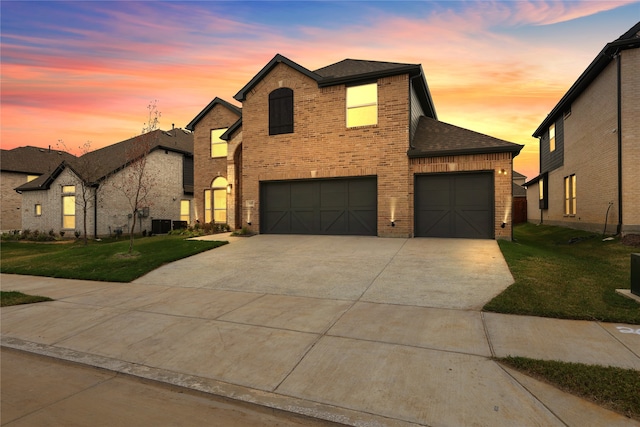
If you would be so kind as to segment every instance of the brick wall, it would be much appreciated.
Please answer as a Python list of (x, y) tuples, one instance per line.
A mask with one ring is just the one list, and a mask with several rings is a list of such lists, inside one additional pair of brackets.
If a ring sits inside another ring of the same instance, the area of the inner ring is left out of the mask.
[[(202, 223), (204, 222), (204, 189), (210, 189), (213, 181), (216, 177), (221, 176), (229, 180), (227, 167), (228, 163), (227, 158), (211, 158), (211, 130), (215, 129), (228, 128), (239, 119), (238, 115), (222, 105), (217, 104), (198, 122), (194, 130), (194, 204), (196, 207), (195, 214), (197, 219)], [(233, 151), (229, 149), (230, 154)]]
[[(406, 153), (409, 143), (409, 80), (407, 75), (378, 79), (378, 125), (350, 129), (346, 127), (346, 89), (344, 85), (318, 88), (317, 82), (280, 63), (251, 90), (243, 104), (243, 126), (242, 145), (243, 167), (242, 175), (243, 223), (251, 216), (251, 229), (259, 231), (259, 181), (361, 176), (377, 176), (378, 190), (378, 236), (408, 236), (412, 235), (411, 220), (412, 216), (407, 195), (409, 184), (409, 162)], [(269, 136), (268, 127), (268, 93), (280, 87), (288, 87), (294, 90), (294, 133)], [(395, 203), (397, 226), (389, 227), (389, 213)], [(253, 201), (253, 207), (247, 207), (247, 201)]]
[(27, 174), (8, 172), (1, 172), (0, 189), (1, 198), (0, 205), (1, 209), (0, 216), (0, 231), (20, 230), (22, 228), (21, 215), (21, 196), (13, 189), (27, 182)]
[[(182, 168), (183, 154), (157, 149), (148, 155), (146, 170), (151, 179), (150, 192), (144, 205), (149, 207), (149, 217), (137, 219), (135, 233), (144, 230), (151, 231), (152, 219), (180, 220), (180, 200), (192, 200), (191, 196), (184, 195), (182, 180)], [(65, 169), (47, 191), (32, 191), (24, 192), (22, 198), (22, 215), (23, 229), (37, 230), (46, 232), (53, 229), (56, 234), (62, 229), (62, 185), (76, 185), (76, 221), (75, 230), (83, 231), (83, 210), (81, 203), (79, 180), (70, 169)], [(127, 198), (113, 185), (121, 183), (127, 171), (125, 170), (117, 173), (101, 183), (98, 190), (98, 217), (97, 232), (98, 236), (107, 236), (113, 233), (116, 228), (121, 228), (126, 234), (134, 223), (128, 216), (132, 211)], [(92, 203), (87, 210), (87, 234), (94, 237), (94, 208)], [(36, 204), (42, 205), (42, 215), (36, 217), (33, 209)], [(65, 230), (66, 237), (73, 236), (74, 229)], [(192, 202), (192, 221), (195, 216), (194, 207)]]
[[(571, 104), (571, 114), (564, 119), (564, 165), (548, 173), (549, 209), (542, 212), (543, 223), (600, 232), (604, 231), (606, 217), (607, 233), (615, 233), (618, 219), (618, 182), (617, 67), (615, 59), (601, 73), (581, 95)], [(623, 142), (623, 194), (624, 208), (625, 223), (640, 224), (640, 200), (638, 182), (640, 174), (636, 165), (640, 163), (640, 151), (639, 144), (640, 126), (637, 119), (639, 111), (637, 94), (640, 88), (638, 48), (622, 52), (623, 76), (623, 124), (622, 128)], [(575, 215), (565, 215), (564, 177), (576, 174), (577, 186), (577, 207)], [(532, 188), (527, 193), (532, 201), (529, 216), (531, 222), (540, 222), (540, 212), (537, 208), (537, 185), (535, 193)]]
[[(450, 173), (470, 171), (494, 171), (494, 209), (495, 223), (494, 230), (495, 238), (511, 240), (512, 236), (512, 153), (497, 153), (495, 154), (482, 154), (411, 159), (410, 171), (411, 175), (427, 173)], [(409, 192), (408, 196), (409, 206), (409, 212), (413, 212), (414, 192), (414, 182), (412, 178), (409, 183)], [(413, 216), (408, 220), (413, 231)], [(500, 227), (504, 221), (505, 228)]]
[(640, 91), (640, 49), (639, 48), (621, 51), (622, 99), (622, 179), (623, 201), (623, 233), (629, 233), (640, 234), (640, 101), (639, 97)]

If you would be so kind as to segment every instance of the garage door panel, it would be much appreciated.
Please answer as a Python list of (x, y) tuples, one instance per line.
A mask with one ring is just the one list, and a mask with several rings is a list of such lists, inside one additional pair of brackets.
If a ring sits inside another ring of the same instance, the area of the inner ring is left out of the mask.
[(271, 226), (272, 232), (276, 233), (280, 231), (287, 230), (291, 228), (290, 217), (289, 211), (271, 211), (264, 214), (264, 220), (268, 222)]
[[(377, 235), (377, 186), (375, 177), (361, 178), (334, 179), (305, 181), (289, 181), (261, 183), (261, 233), (293, 234)], [(287, 211), (285, 218), (281, 218), (283, 209)]]
[(492, 238), (494, 234), (493, 205), (493, 173), (481, 172), (479, 173), (465, 173), (430, 175), (418, 175), (415, 179), (415, 235), (422, 237)]
[[(312, 234), (316, 232), (318, 228), (315, 219), (313, 210), (292, 210), (290, 213), (291, 220), (290, 223), (290, 233), (297, 234)], [(288, 231), (281, 227), (282, 233), (288, 233)]]

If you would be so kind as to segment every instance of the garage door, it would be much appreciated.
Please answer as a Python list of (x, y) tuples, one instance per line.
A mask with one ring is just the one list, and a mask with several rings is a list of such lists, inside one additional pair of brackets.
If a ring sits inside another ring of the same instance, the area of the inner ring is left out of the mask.
[(494, 192), (493, 175), (490, 171), (480, 173), (473, 173), (417, 175), (415, 179), (415, 236), (420, 237), (488, 238), (494, 238)]
[(316, 234), (339, 235), (377, 235), (377, 182), (375, 176), (365, 178), (333, 179), (298, 181), (263, 182), (260, 185), (260, 232), (270, 234)]

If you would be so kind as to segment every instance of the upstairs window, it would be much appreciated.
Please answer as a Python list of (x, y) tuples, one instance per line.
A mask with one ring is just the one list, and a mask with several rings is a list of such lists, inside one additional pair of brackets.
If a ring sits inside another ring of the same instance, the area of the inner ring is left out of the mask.
[(215, 129), (211, 130), (211, 158), (220, 157), (227, 157), (227, 148), (228, 146), (227, 141), (221, 139), (220, 136), (226, 132), (228, 128), (223, 128), (219, 129)]
[(377, 125), (377, 83), (372, 83), (364, 85), (347, 87), (346, 96), (346, 104), (347, 128), (371, 125)]
[(556, 147), (556, 143), (555, 124), (552, 124), (549, 128), (549, 146), (550, 152), (551, 152), (555, 151)]
[(38, 216), (42, 216), (42, 205), (40, 204), (35, 204), (34, 209), (35, 216), (40, 217)]
[(293, 90), (289, 88), (280, 88), (273, 91), (269, 94), (269, 135), (273, 135), (293, 133), (294, 129), (293, 98)]

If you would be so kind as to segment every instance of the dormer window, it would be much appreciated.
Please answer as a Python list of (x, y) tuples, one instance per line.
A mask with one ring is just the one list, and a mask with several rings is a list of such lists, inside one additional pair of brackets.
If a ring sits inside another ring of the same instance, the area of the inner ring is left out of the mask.
[(377, 83), (347, 87), (346, 94), (346, 106), (347, 128), (372, 125), (377, 125)]
[(294, 129), (293, 110), (293, 90), (289, 88), (280, 88), (273, 91), (269, 94), (269, 135), (273, 135), (293, 133)]

